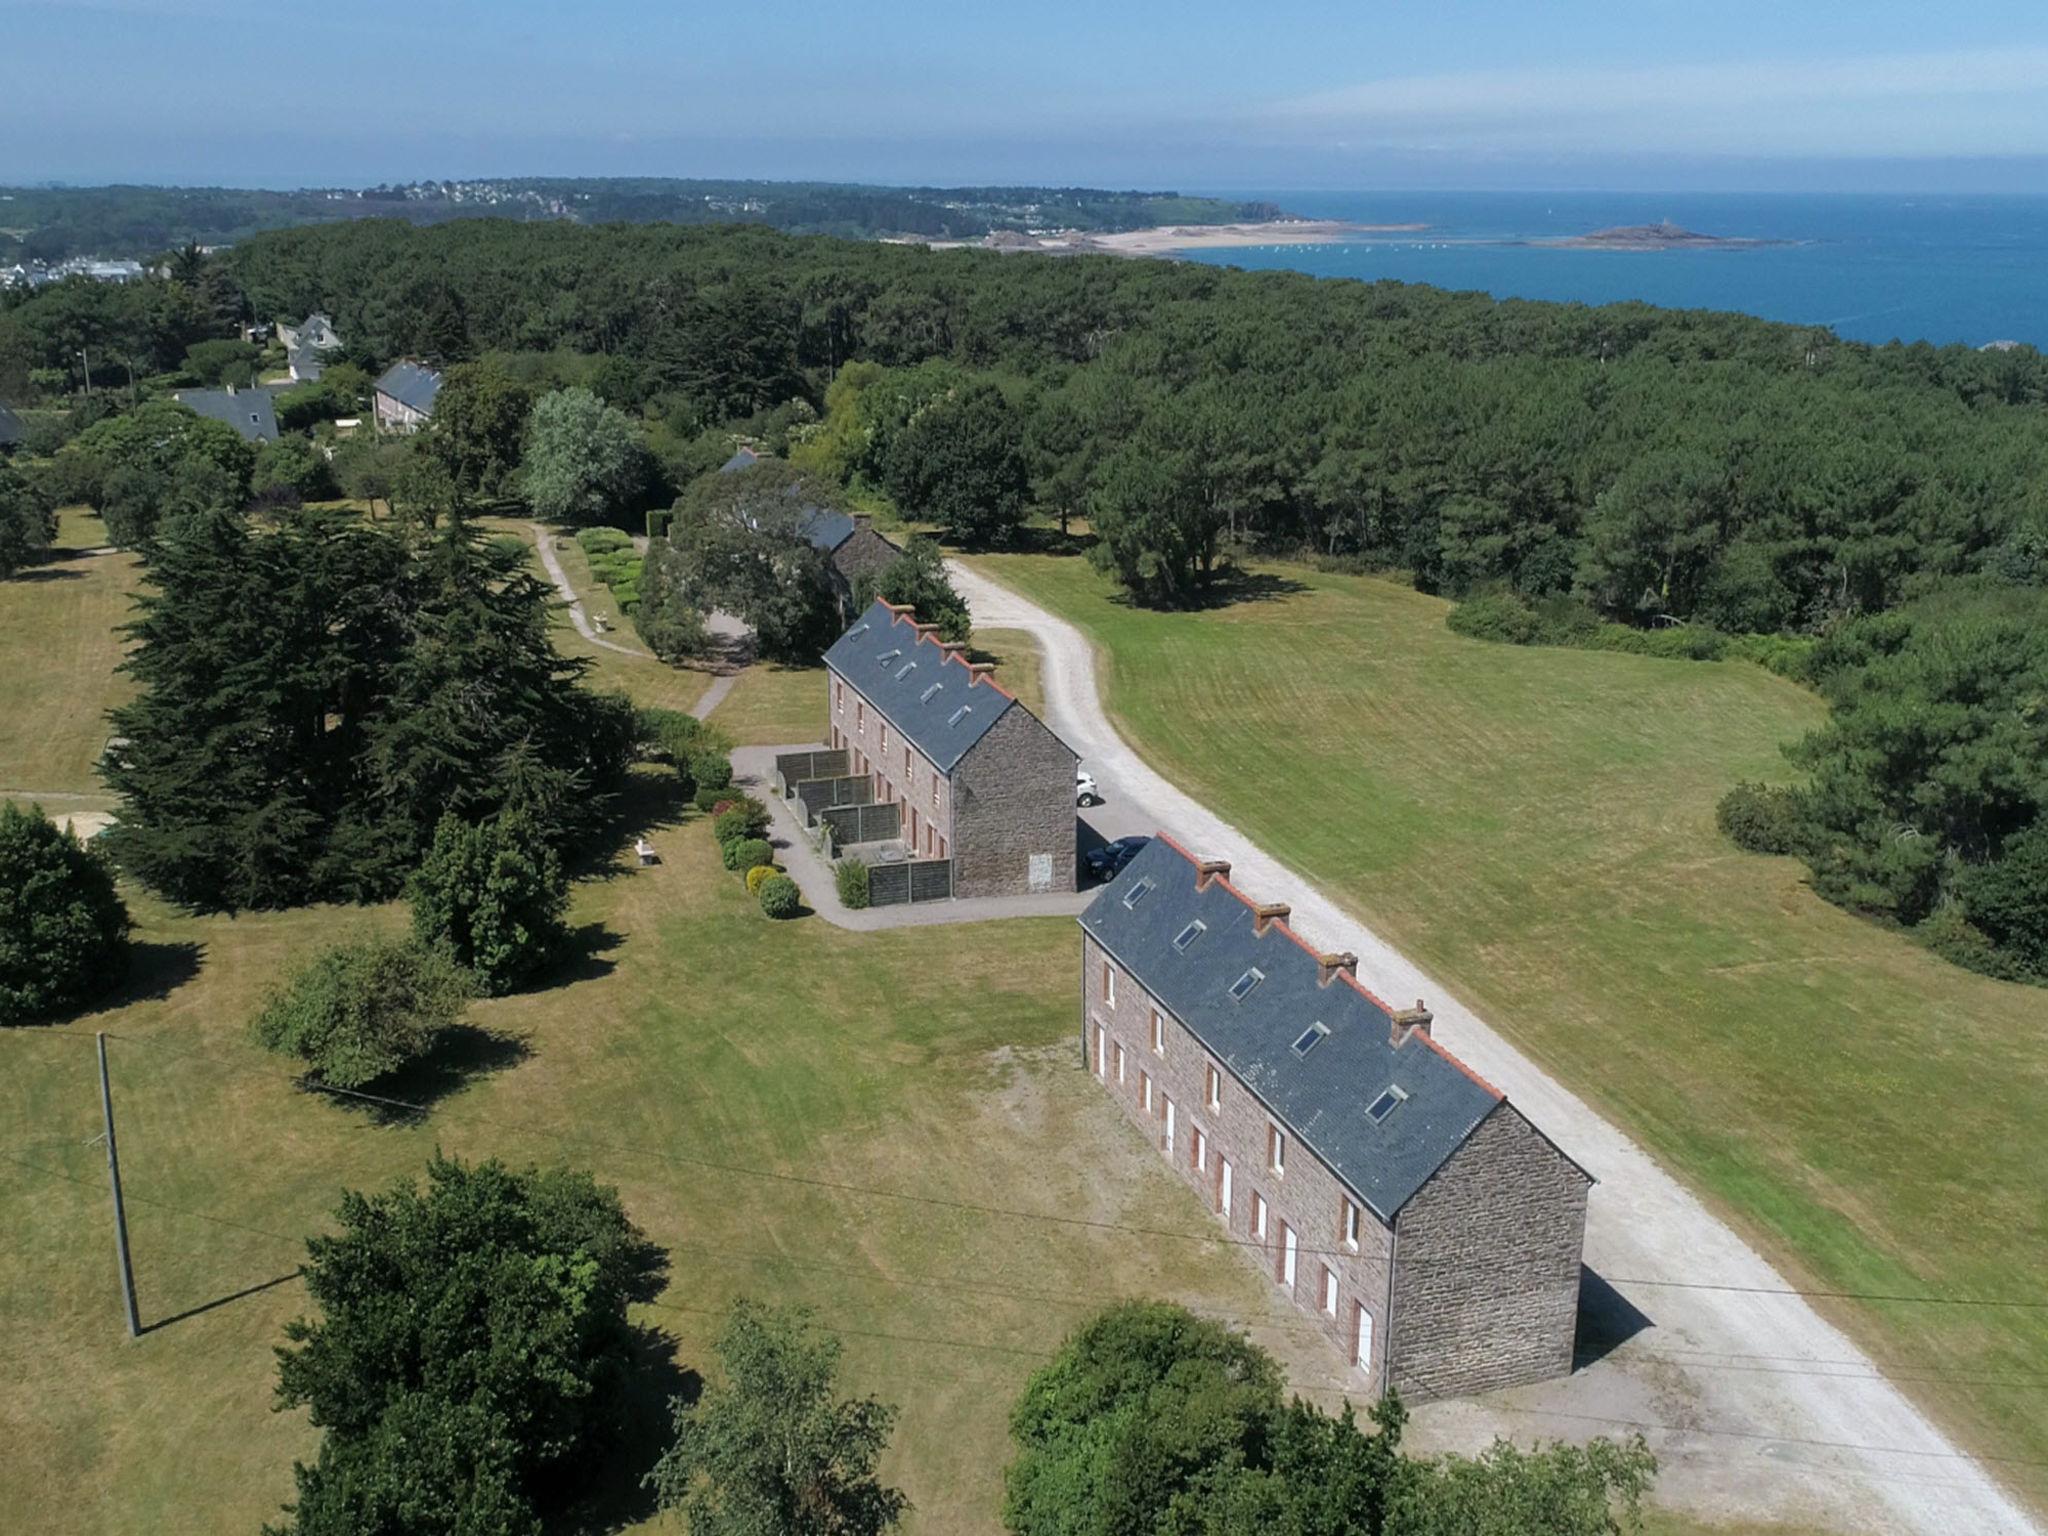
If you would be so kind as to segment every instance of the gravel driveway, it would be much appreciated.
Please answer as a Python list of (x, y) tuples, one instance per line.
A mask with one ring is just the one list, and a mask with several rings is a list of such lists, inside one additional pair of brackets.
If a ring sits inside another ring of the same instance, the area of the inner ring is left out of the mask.
[(1657, 1501), (1718, 1520), (1784, 1521), (1851, 1532), (1930, 1536), (2021, 1536), (2041, 1529), (1982, 1469), (1935, 1428), (1842, 1332), (1823, 1320), (1777, 1271), (1628, 1138), (1492, 1030), (1450, 992), (1341, 907), (1151, 769), (1114, 731), (1098, 696), (1092, 647), (1076, 628), (956, 561), (950, 571), (978, 626), (1028, 630), (1041, 644), (1047, 722), (1077, 751), (1103, 788), (1115, 832), (1163, 827), (1200, 854), (1231, 860), (1234, 882), (1261, 899), (1290, 901), (1294, 927), (1319, 948), (1357, 952), (1361, 979), (1390, 999), (1427, 998), (1439, 1038), (1497, 1086), (1599, 1179), (1589, 1210), (1581, 1367), (1567, 1380), (1418, 1408), (1411, 1427), (1418, 1448), (1479, 1450), (1497, 1433), (1525, 1444), (1536, 1437), (1578, 1440), (1640, 1428), (1661, 1461)]

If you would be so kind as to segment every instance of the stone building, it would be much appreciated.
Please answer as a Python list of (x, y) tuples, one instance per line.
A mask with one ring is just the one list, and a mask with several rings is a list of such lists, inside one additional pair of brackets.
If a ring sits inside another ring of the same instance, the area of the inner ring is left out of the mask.
[(1572, 1365), (1589, 1176), (1504, 1098), (1433, 1039), (1427, 1009), (1395, 1009), (1358, 983), (1354, 955), (1316, 953), (1289, 928), (1287, 906), (1258, 904), (1230, 884), (1228, 864), (1200, 860), (1160, 834), (1082, 915), (1084, 1062), (1253, 1259), (1329, 1337), (1374, 1395), (1392, 1386), (1415, 1400), (1462, 1394), (1567, 1374)]
[(991, 666), (967, 662), (962, 645), (941, 642), (933, 625), (917, 623), (910, 607), (876, 600), (827, 652), (829, 745), (848, 752), (850, 775), (868, 777), (874, 804), (901, 804), (900, 838), (911, 859), (952, 860), (952, 895), (963, 897), (1076, 889), (1075, 753), (993, 678)]
[(417, 362), (401, 361), (392, 365), (373, 385), (373, 401), (376, 425), (380, 431), (409, 434), (422, 428), (431, 419), (442, 381), (440, 373)]
[[(876, 577), (902, 552), (900, 547), (872, 527), (870, 516), (814, 506), (804, 506), (798, 525), (800, 536), (826, 556), (828, 576), (841, 623), (849, 620), (856, 586), (862, 576)], [(720, 474), (735, 473), (763, 462), (754, 450), (742, 447), (720, 468)]]

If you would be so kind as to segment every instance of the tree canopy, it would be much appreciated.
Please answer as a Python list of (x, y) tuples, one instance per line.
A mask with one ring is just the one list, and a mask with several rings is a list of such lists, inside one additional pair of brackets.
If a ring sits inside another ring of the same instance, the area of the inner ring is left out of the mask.
[(25, 811), (10, 801), (0, 800), (0, 1026), (43, 1020), (86, 1002), (119, 980), (124, 970), (130, 921), (107, 862), (68, 828), (57, 827), (36, 806)]
[(536, 401), (530, 417), (519, 487), (535, 514), (550, 521), (577, 524), (600, 524), (636, 507), (646, 488), (645, 452), (638, 431), (625, 414), (584, 387), (553, 391)]
[(838, 491), (815, 475), (782, 461), (764, 460), (749, 467), (700, 477), (677, 502), (668, 538), (672, 553), (664, 562), (659, 580), (690, 594), (701, 608), (717, 608), (738, 615), (753, 628), (764, 656), (810, 663), (835, 636), (837, 620), (827, 555), (806, 536), (818, 518), (843, 507)]
[(409, 943), (374, 940), (336, 946), (315, 956), (272, 992), (255, 1022), (256, 1037), (266, 1048), (299, 1057), (313, 1080), (339, 1088), (356, 1088), (388, 1076), (429, 1053), (458, 1018), (474, 987), (469, 975), (440, 951)]

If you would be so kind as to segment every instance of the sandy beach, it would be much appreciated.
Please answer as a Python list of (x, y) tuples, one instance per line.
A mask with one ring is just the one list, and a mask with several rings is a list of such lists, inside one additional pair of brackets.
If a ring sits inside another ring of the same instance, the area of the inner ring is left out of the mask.
[(1331, 220), (1278, 220), (1248, 223), (1168, 226), (1083, 237), (1088, 247), (1121, 254), (1148, 255), (1198, 250), (1293, 244), (1330, 244), (1372, 234), (1411, 233), (1428, 228), (1424, 223), (1362, 224)]

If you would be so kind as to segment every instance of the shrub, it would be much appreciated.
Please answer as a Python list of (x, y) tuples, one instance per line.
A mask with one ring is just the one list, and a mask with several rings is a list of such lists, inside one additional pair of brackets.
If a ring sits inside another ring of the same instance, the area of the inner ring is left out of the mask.
[(773, 862), (773, 850), (770, 843), (758, 837), (744, 837), (723, 844), (722, 849), (725, 866), (732, 871), (745, 872)]
[(713, 818), (713, 834), (716, 841), (722, 846), (739, 839), (759, 837), (768, 827), (768, 814), (765, 807), (755, 800), (743, 799)]
[(748, 895), (758, 897), (760, 886), (768, 879), (783, 872), (771, 862), (755, 864), (746, 870), (746, 884)]
[(1509, 591), (1478, 593), (1457, 605), (1446, 618), (1447, 626), (1454, 632), (1472, 638), (1510, 644), (1525, 645), (1535, 642), (1540, 628), (1535, 614), (1524, 600)]
[(610, 552), (633, 549), (632, 537), (620, 529), (609, 527), (595, 527), (581, 530), (576, 536), (577, 542), (587, 554), (594, 558)]
[(457, 1022), (475, 986), (469, 974), (443, 953), (413, 942), (378, 941), (334, 947), (312, 959), (272, 993), (255, 1022), (255, 1037), (268, 1049), (295, 1056), (307, 1064), (309, 1078), (338, 1087), (357, 1087), (388, 1075), (430, 1051), (442, 1032)]
[(2048, 819), (2041, 819), (2007, 841), (1998, 860), (1968, 867), (1958, 882), (1969, 920), (2026, 972), (2048, 977)]
[(1946, 961), (1977, 973), (2005, 980), (2024, 980), (2027, 972), (2013, 956), (2001, 950), (1988, 934), (1968, 920), (1961, 905), (1950, 904), (1941, 907), (1911, 930), (1915, 938)]
[(409, 883), (415, 935), (422, 943), (438, 947), (475, 973), (484, 991), (502, 995), (546, 965), (567, 935), (562, 919), (568, 903), (567, 883), (557, 855), (541, 841), (523, 816), (507, 814), (482, 824), (467, 824), (452, 816), (443, 817), (426, 860)]
[(795, 882), (786, 875), (777, 874), (763, 882), (757, 895), (762, 911), (771, 918), (782, 919), (796, 916), (801, 904), (800, 892)]
[(693, 793), (693, 803), (699, 811), (713, 815), (732, 804), (730, 789), (726, 787), (698, 785)]
[(1752, 852), (1771, 854), (1796, 854), (1806, 843), (1803, 800), (1795, 789), (1745, 782), (1732, 787), (1717, 805), (1716, 818), (1720, 831), (1739, 847)]
[(868, 870), (864, 862), (853, 857), (839, 862), (834, 870), (838, 897), (843, 907), (849, 910), (862, 910), (870, 905)]
[(707, 745), (693, 750), (689, 757), (690, 776), (697, 785), (723, 789), (730, 785), (734, 779), (727, 746)]
[(25, 812), (11, 803), (0, 803), (0, 1025), (21, 1023), (76, 1006), (101, 992), (123, 972), (130, 921), (106, 860), (67, 829), (57, 827), (36, 807)]

